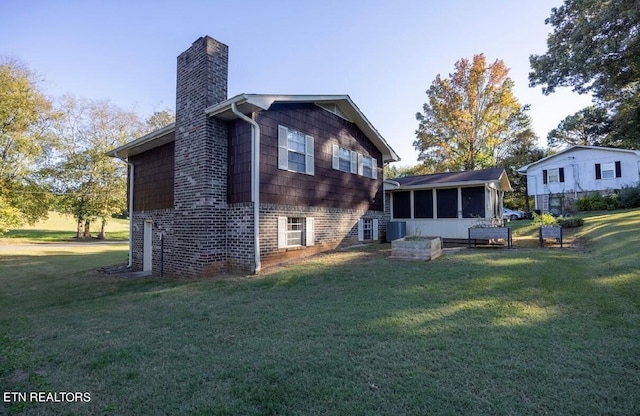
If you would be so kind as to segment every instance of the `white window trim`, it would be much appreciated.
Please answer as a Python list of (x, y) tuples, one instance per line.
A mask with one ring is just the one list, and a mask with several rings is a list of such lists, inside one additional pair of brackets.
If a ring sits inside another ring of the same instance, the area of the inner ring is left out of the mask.
[[(338, 170), (343, 172), (357, 174), (358, 172), (358, 153), (354, 151), (347, 149), (333, 143), (332, 148), (332, 167), (334, 170)], [(351, 170), (347, 171), (340, 169), (340, 160), (339, 153), (340, 155), (340, 150), (344, 150), (350, 153), (350, 169)]]
[[(377, 219), (371, 219), (372, 223), (372, 239), (370, 240), (365, 240), (368, 241), (377, 241), (379, 238), (379, 220)], [(358, 241), (365, 241), (364, 238), (364, 220), (366, 220), (362, 218), (358, 220)]]
[(288, 134), (290, 129), (279, 124), (278, 129), (278, 168), (282, 170), (286, 170), (298, 173), (302, 173), (313, 176), (315, 174), (314, 169), (314, 138), (297, 130), (291, 129), (292, 130), (305, 135), (305, 172), (300, 172), (289, 168), (288, 163), (288, 155), (290, 150), (288, 146)]
[[(277, 248), (282, 249), (309, 246), (315, 246), (315, 221), (313, 217), (288, 217), (284, 216), (277, 218)], [(288, 245), (288, 218), (302, 218), (303, 229), (302, 232), (303, 240), (301, 245)]]
[[(359, 153), (357, 154), (358, 170), (358, 175), (368, 177), (372, 179), (377, 179), (377, 159), (369, 156)], [(372, 175), (370, 176), (365, 176), (364, 173), (364, 158), (366, 158), (371, 159), (372, 169)]]
[[(559, 168), (549, 168), (547, 171), (547, 183), (560, 183), (560, 177)], [(551, 180), (552, 178), (552, 172), (555, 172), (555, 180)]]
[[(615, 162), (604, 162), (606, 163), (601, 163), (601, 178), (602, 180), (611, 179), (615, 179), (616, 177), (616, 167)], [(606, 176), (604, 172), (610, 172), (610, 176)], [(605, 169), (605, 167), (610, 167), (610, 169)]]

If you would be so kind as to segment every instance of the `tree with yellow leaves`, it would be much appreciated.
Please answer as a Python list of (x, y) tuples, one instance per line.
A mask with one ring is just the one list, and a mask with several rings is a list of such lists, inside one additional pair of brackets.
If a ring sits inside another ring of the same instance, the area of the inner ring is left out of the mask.
[(530, 130), (530, 119), (526, 113), (527, 107), (520, 104), (513, 94), (513, 82), (508, 76), (509, 70), (501, 59), (487, 65), (484, 54), (478, 54), (470, 61), (464, 58), (455, 63), (455, 70), (447, 79), (438, 75), (427, 91), (428, 101), (423, 107), (423, 111), (415, 114), (419, 124), (413, 146), (419, 151), (419, 160), (433, 171), (473, 170), (498, 166), (519, 143), (522, 131)]

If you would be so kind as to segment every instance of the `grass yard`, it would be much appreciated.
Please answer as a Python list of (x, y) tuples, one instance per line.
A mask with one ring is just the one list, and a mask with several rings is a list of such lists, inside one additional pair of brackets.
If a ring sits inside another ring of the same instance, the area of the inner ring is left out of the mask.
[[(50, 211), (47, 220), (40, 221), (32, 225), (27, 225), (19, 229), (11, 230), (6, 234), (0, 237), (0, 245), (60, 242), (75, 240), (77, 225), (73, 216)], [(128, 220), (116, 219), (111, 219), (106, 226), (106, 232), (108, 240), (128, 240), (129, 236), (129, 224)], [(92, 235), (95, 237), (100, 230), (100, 221), (91, 224), (93, 230)]]
[(126, 245), (82, 248), (83, 252), (55, 251), (0, 251), (0, 389), (4, 392), (90, 392), (89, 403), (20, 403), (0, 401), (0, 414), (197, 414), (205, 415), (324, 414), (379, 415), (400, 414), (500, 414), (627, 415), (640, 413), (640, 210), (590, 214), (576, 236), (583, 242), (576, 248), (524, 248), (463, 250), (427, 263), (388, 259), (390, 248), (386, 244), (327, 254), (271, 270), (261, 276), (202, 280), (121, 280), (89, 269), (126, 260)]

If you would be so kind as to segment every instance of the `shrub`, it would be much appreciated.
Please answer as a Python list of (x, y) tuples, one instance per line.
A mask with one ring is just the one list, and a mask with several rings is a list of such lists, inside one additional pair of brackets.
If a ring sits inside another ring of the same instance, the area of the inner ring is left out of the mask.
[(593, 193), (593, 194), (582, 196), (576, 202), (577, 208), (581, 211), (608, 210), (618, 209), (622, 207), (622, 203), (618, 194), (603, 195), (599, 193)]
[(625, 186), (621, 189), (620, 194), (620, 202), (623, 208), (636, 208), (640, 207), (640, 184), (636, 184), (635, 186)]
[(539, 226), (553, 226), (557, 225), (557, 221), (555, 217), (549, 213), (544, 212), (546, 213), (539, 214), (535, 213), (533, 215), (533, 223)]
[(565, 217), (563, 218), (559, 218), (557, 221), (558, 225), (559, 225), (564, 228), (573, 228), (581, 226), (584, 224), (584, 220), (581, 218), (569, 217)]

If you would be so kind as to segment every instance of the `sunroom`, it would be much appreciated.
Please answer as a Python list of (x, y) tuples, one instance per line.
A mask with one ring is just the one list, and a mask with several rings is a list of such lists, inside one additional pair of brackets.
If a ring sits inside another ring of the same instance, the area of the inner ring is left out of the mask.
[(384, 187), (391, 221), (406, 222), (406, 236), (439, 236), (445, 239), (467, 239), (469, 227), (482, 225), (502, 225), (503, 195), (512, 189), (504, 168), (493, 168), (484, 170), (442, 173), (422, 175), (385, 180)]

